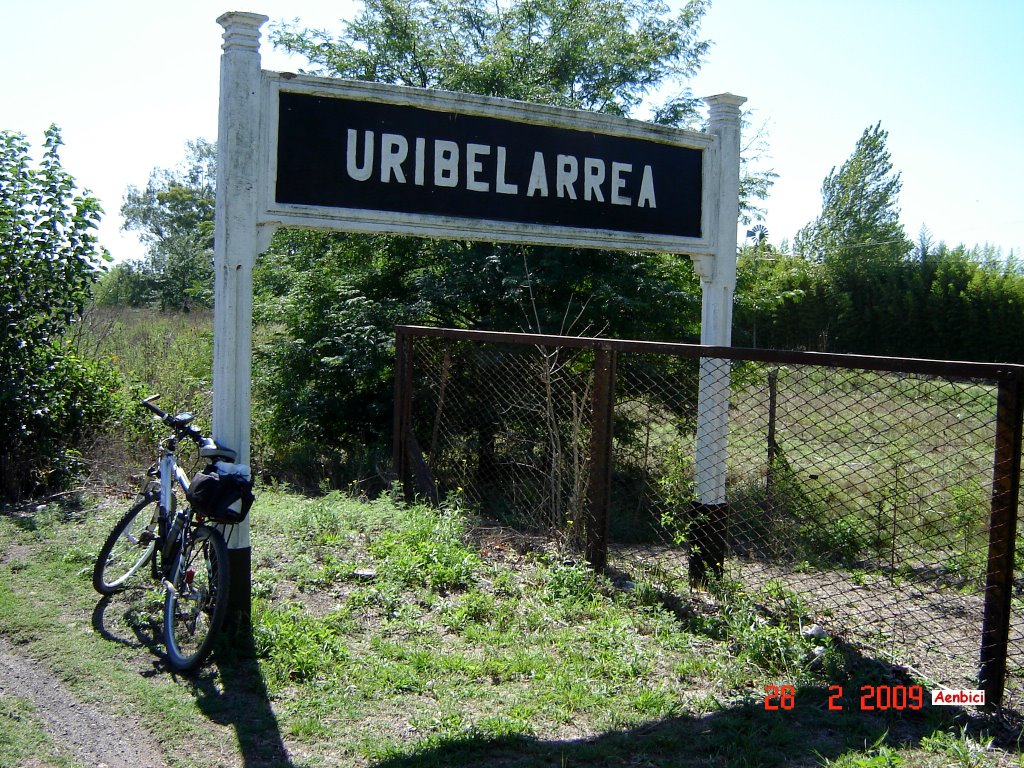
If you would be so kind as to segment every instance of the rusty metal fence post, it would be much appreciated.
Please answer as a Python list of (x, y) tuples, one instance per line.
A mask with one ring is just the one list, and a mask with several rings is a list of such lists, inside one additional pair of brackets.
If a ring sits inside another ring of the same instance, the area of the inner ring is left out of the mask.
[(777, 449), (776, 430), (778, 399), (778, 379), (779, 369), (776, 367), (769, 371), (767, 379), (769, 391), (767, 435), (766, 492), (766, 498), (769, 510), (774, 508), (775, 492), (775, 469)]
[(1015, 545), (1020, 484), (1023, 410), (1022, 381), (1015, 379), (999, 381), (994, 464), (993, 471), (988, 560), (979, 672), (980, 683), (986, 694), (986, 704), (1001, 707), (1005, 685), (1015, 562)]
[(597, 348), (595, 352), (590, 455), (587, 506), (586, 541), (586, 560), (596, 570), (601, 570), (607, 565), (608, 551), (609, 513), (611, 490), (612, 450), (616, 353), (609, 348)]
[(394, 388), (393, 467), (398, 480), (402, 484), (406, 500), (412, 502), (413, 496), (410, 478), (408, 451), (408, 438), (411, 428), (413, 336), (398, 328), (396, 332), (396, 348)]

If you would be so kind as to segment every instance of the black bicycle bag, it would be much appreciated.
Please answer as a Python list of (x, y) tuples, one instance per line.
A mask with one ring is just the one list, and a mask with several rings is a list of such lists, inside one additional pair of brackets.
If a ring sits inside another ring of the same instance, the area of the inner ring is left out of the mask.
[(195, 474), (191, 480), (186, 495), (194, 511), (211, 521), (222, 524), (235, 524), (245, 520), (255, 498), (253, 493), (251, 480), (240, 474), (221, 472), (214, 464)]

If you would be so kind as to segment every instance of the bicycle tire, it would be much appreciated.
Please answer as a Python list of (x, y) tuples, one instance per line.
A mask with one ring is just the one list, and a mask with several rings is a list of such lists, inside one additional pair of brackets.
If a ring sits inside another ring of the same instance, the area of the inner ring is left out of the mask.
[(122, 517), (109, 533), (97, 557), (93, 570), (92, 583), (97, 592), (103, 595), (112, 595), (126, 588), (131, 577), (147, 564), (153, 556), (156, 548), (156, 531), (153, 527), (157, 518), (158, 498), (153, 494), (147, 494), (134, 504)]
[(203, 663), (210, 652), (224, 622), (227, 613), (230, 584), (227, 544), (220, 532), (207, 526), (201, 526), (190, 531), (174, 563), (170, 581), (174, 588), (167, 590), (164, 611), (164, 637), (169, 665), (176, 671), (187, 672), (195, 669)]

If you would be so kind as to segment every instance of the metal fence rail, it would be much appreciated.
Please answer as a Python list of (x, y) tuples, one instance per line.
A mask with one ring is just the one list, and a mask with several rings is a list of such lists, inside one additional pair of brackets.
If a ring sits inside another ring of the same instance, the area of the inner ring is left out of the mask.
[[(410, 492), (436, 500), (459, 489), (489, 520), (549, 536), (566, 548), (579, 550), (596, 568), (613, 567), (675, 589), (720, 579), (798, 603), (807, 620), (946, 686), (983, 685), (990, 701), (1024, 706), (1024, 625), (1012, 610), (1016, 588), (1024, 586), (1015, 546), (1019, 493), (1024, 367), (711, 347), (615, 340), (402, 327), (397, 328), (395, 462)], [(704, 503), (694, 474), (705, 446), (698, 436), (699, 381), (716, 369), (730, 380), (725, 452), (726, 504)]]

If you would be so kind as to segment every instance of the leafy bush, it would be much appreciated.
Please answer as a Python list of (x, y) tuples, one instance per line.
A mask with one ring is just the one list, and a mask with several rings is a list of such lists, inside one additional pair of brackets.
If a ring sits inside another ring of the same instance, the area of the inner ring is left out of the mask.
[(66, 484), (74, 469), (74, 448), (82, 437), (105, 420), (113, 407), (116, 388), (111, 370), (76, 358), (61, 341), (63, 332), (80, 317), (102, 260), (108, 258), (93, 234), (101, 213), (96, 199), (76, 192), (74, 180), (61, 166), (57, 151), (61, 143), (58, 128), (52, 127), (45, 132), (45, 150), (38, 168), (30, 163), (28, 140), (20, 134), (0, 131), (0, 363), (0, 429), (5, 437), (0, 453), (0, 495), (8, 499)]

